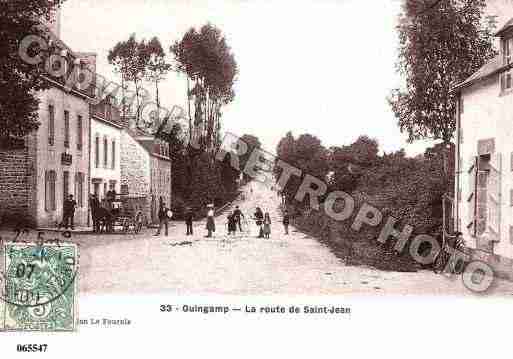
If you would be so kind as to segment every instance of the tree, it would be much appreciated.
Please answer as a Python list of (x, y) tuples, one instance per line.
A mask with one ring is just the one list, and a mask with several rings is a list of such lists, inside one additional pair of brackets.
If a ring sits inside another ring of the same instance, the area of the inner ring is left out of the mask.
[(475, 72), (485, 63), (495, 55), (492, 45), (490, 28), (483, 26), (483, 12), (485, 5), (485, 0), (406, 0), (397, 28), (400, 41), (398, 70), (406, 79), (406, 87), (402, 89), (395, 89), (389, 98), (389, 102), (398, 121), (401, 132), (407, 132), (409, 141), (427, 138), (440, 139), (445, 143), (450, 143), (455, 127), (455, 99), (449, 90), (463, 81)]
[(166, 62), (166, 55), (161, 44), (159, 39), (157, 37), (153, 37), (146, 45), (145, 51), (147, 59), (146, 68), (146, 79), (154, 83), (155, 87), (157, 105), (158, 113), (157, 115), (160, 119), (160, 107), (159, 84), (162, 80), (164, 80), (167, 74), (171, 69), (171, 65)]
[(41, 76), (44, 72), (43, 67), (31, 65), (23, 61), (18, 52), (21, 41), (28, 35), (37, 35), (43, 38), (47, 38), (46, 29), (41, 26), (40, 19), (49, 20), (52, 13), (62, 4), (64, 0), (33, 0), (31, 1), (0, 1), (0, 11), (2, 18), (0, 25), (0, 32), (2, 40), (0, 42), (0, 94), (0, 142), (5, 143), (6, 139), (12, 137), (21, 137), (39, 127), (37, 112), (40, 100), (35, 96), (36, 91), (47, 89), (49, 85)]
[[(140, 115), (142, 81), (145, 77), (150, 55), (147, 50), (147, 46), (145, 40), (138, 42), (134, 33), (132, 34), (127, 41), (123, 41), (119, 42), (109, 51), (108, 58), (109, 63), (114, 66), (116, 71), (121, 74), (123, 90), (124, 92), (124, 81), (129, 81), (133, 82), (135, 89), (135, 96), (137, 105), (136, 112), (136, 120), (139, 121)], [(122, 106), (123, 116), (126, 116), (126, 108), (125, 97), (123, 94), (123, 102)]]
[(177, 66), (177, 71), (186, 75), (187, 81), (189, 128), (190, 144), (194, 135), (202, 149), (215, 149), (218, 145), (221, 118), (223, 106), (233, 101), (235, 95), (233, 85), (238, 73), (238, 67), (232, 52), (220, 30), (211, 24), (206, 24), (198, 31), (192, 27), (181, 40), (174, 43), (170, 49), (174, 55)]
[(367, 136), (360, 136), (355, 142), (348, 146), (336, 147), (330, 148), (329, 163), (331, 174), (331, 178), (330, 185), (335, 189), (351, 192), (357, 187), (359, 178), (363, 174), (364, 169), (369, 168), (377, 164), (379, 160), (378, 155), (379, 146), (376, 140), (372, 139)]
[[(310, 175), (322, 181), (326, 180), (328, 172), (328, 151), (322, 145), (319, 139), (309, 134), (302, 134), (296, 140), (293, 136), (291, 132), (288, 132), (285, 137), (280, 140), (277, 149), (278, 158), (288, 164), (297, 168), (301, 171), (301, 177), (293, 176), (289, 179), (286, 185), (282, 190), (284, 194), (289, 201), (294, 198), (300, 186), (306, 175)], [(283, 170), (277, 165), (274, 170), (275, 178), (279, 178)]]

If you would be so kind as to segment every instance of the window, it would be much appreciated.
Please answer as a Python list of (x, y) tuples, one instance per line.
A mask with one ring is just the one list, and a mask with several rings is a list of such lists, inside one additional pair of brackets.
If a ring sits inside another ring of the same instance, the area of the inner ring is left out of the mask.
[(48, 108), (49, 113), (48, 114), (48, 144), (52, 146), (54, 145), (55, 137), (55, 109), (53, 105), (50, 105)]
[(98, 135), (96, 135), (95, 140), (95, 168), (99, 168), (99, 164), (100, 160), (99, 155), (100, 157), (100, 139)]
[(77, 202), (78, 207), (84, 208), (84, 187), (85, 177), (84, 173), (78, 172), (75, 177), (75, 193), (74, 195)]
[(103, 197), (106, 198), (107, 192), (108, 191), (107, 187), (107, 183), (105, 182), (104, 181), (103, 188)]
[(64, 200), (68, 198), (69, 196), (69, 171), (64, 171), (63, 174), (63, 198)]
[(502, 91), (511, 89), (513, 86), (512, 75), (511, 71), (507, 71), (509, 72), (502, 73), (500, 78), (501, 80), (501, 89)]
[(123, 194), (127, 194), (129, 193), (129, 189), (127, 184), (123, 184), (122, 186), (121, 184), (121, 193)]
[(111, 170), (116, 168), (116, 142), (117, 141), (113, 140), (111, 146), (112, 144), (112, 150), (111, 148), (112, 154)]
[(505, 39), (503, 42), (503, 46), (504, 64), (506, 65), (511, 63), (512, 61), (513, 40), (513, 38), (509, 38), (511, 39)]
[(69, 113), (68, 111), (64, 111), (64, 146), (65, 148), (69, 148), (70, 144), (70, 134)]
[(104, 160), (104, 168), (107, 168), (108, 160), (108, 142), (107, 137), (104, 137)]
[(48, 211), (55, 211), (56, 209), (55, 187), (56, 185), (56, 175), (55, 171), (51, 170), (49, 170), (45, 172), (45, 210)]
[(83, 133), (83, 121), (82, 116), (79, 115), (77, 118), (77, 150), (81, 151), (82, 150), (83, 142), (83, 137), (82, 139)]

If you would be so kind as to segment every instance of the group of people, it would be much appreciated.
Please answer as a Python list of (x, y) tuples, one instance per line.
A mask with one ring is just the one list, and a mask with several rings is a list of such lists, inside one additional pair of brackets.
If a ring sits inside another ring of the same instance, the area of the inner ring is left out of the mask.
[[(258, 228), (258, 238), (270, 238), (271, 232), (271, 218), (269, 212), (264, 213), (260, 207), (257, 207), (252, 218), (255, 222)], [(235, 235), (237, 231), (243, 232), (243, 221), (245, 217), (239, 206), (235, 206), (235, 210), (229, 212), (227, 216), (227, 223), (228, 235)], [(162, 201), (159, 211), (159, 228), (155, 236), (159, 236), (163, 226), (165, 229), (165, 235), (168, 236), (168, 221), (172, 218), (173, 214), (171, 210)], [(206, 238), (211, 238), (216, 230), (214, 204), (207, 204), (206, 229), (207, 231)], [(191, 208), (186, 208), (184, 216), (186, 227), (186, 236), (193, 235), (193, 229), (194, 213)], [(283, 213), (282, 223), (284, 228), (285, 235), (289, 234), (290, 215), (286, 209)]]
[[(251, 219), (254, 220), (258, 229), (258, 238), (270, 238), (272, 221), (269, 212), (264, 213), (260, 207), (257, 207)], [(228, 235), (235, 235), (237, 231), (243, 232), (243, 221), (245, 217), (239, 206), (235, 206), (235, 210), (228, 212), (227, 221)], [(169, 220), (173, 219), (173, 213), (170, 208), (166, 206), (165, 202), (161, 200), (158, 212), (159, 226), (155, 236), (159, 236), (163, 228), (165, 231), (165, 236), (168, 236)], [(73, 230), (73, 221), (76, 204), (71, 194), (64, 204), (64, 211), (63, 222), (59, 225), (68, 228), (69, 224)], [(207, 238), (212, 237), (216, 229), (214, 217), (215, 217), (214, 204), (208, 204), (206, 222)], [(184, 218), (186, 226), (186, 236), (193, 235), (193, 230), (194, 212), (189, 206), (185, 211)], [(285, 235), (289, 234), (290, 215), (286, 209), (283, 213), (282, 223)], [(92, 208), (100, 209), (100, 204), (96, 195), (92, 195), (90, 199)], [(93, 218), (94, 226), (96, 227), (96, 219), (93, 212)], [(115, 195), (113, 192), (110, 197)]]

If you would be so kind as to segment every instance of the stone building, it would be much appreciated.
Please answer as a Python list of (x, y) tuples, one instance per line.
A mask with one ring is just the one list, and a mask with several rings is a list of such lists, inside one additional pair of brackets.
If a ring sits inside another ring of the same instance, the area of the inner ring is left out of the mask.
[(121, 148), (122, 153), (121, 160), (121, 193), (127, 193), (131, 196), (143, 196), (147, 198), (145, 210), (148, 219), (154, 223), (158, 221), (158, 210), (160, 201), (164, 201), (168, 206), (171, 202), (171, 162), (167, 146), (154, 137), (140, 129), (132, 125), (122, 131)]
[(90, 118), (89, 103), (92, 99), (92, 89), (68, 88), (65, 85), (75, 66), (83, 66), (81, 57), (60, 40), (60, 13), (57, 12), (48, 29), (52, 42), (51, 47), (60, 60), (59, 68), (63, 71), (63, 77), (48, 73), (44, 77), (52, 87), (37, 94), (40, 101), (38, 112), (40, 125), (38, 130), (18, 140), (11, 146), (4, 146), (0, 155), (2, 175), (0, 179), (0, 199), (3, 203), (1, 217), (12, 216), (39, 227), (54, 226), (62, 220), (64, 198), (69, 194), (73, 194), (78, 204), (75, 214), (75, 225), (85, 225), (88, 217), (87, 185), (89, 180), (89, 124)]
[[(456, 159), (455, 182), (456, 204), (454, 213), (456, 226), (464, 235), (466, 244), (476, 250), (505, 258), (513, 258), (513, 145), (511, 141), (513, 133), (513, 6), (502, 8), (500, 18), (502, 22), (496, 35), (501, 53), (491, 60), (469, 78), (457, 86), (454, 91), (458, 98), (456, 118), (457, 125), (456, 140)], [(508, 1), (504, 0), (493, 2), (498, 6)], [(507, 10), (509, 15), (509, 21), (505, 16)]]

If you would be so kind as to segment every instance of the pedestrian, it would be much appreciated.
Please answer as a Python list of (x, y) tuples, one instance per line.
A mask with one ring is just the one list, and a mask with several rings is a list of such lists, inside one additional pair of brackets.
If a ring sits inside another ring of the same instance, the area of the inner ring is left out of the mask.
[(214, 210), (214, 205), (212, 204), (210, 204), (206, 207), (208, 208), (207, 215), (207, 219), (206, 228), (208, 232), (207, 236), (205, 237), (210, 238), (211, 238), (213, 233), (215, 232)]
[(235, 236), (236, 228), (236, 217), (234, 213), (235, 212), (230, 212), (227, 217), (228, 235), (234, 234)]
[(170, 218), (171, 220), (172, 214), (172, 213), (170, 209), (166, 207), (165, 202), (161, 202), (158, 214), (159, 220), (159, 227), (157, 232), (154, 236), (159, 236), (161, 232), (162, 227), (164, 226), (165, 228), (165, 236), (168, 236), (168, 222)]
[(186, 212), (185, 214), (186, 232), (187, 230), (186, 235), (193, 235), (193, 220), (194, 216), (191, 208), (189, 207)]
[(290, 221), (290, 217), (288, 211), (289, 210), (285, 210), (283, 214), (283, 225), (284, 227), (285, 235), (287, 235), (289, 234), (288, 229)]
[(271, 228), (271, 221), (270, 216), (268, 212), (266, 212), (264, 217), (263, 224), (263, 232), (266, 239), (270, 238)]
[(242, 218), (245, 218), (243, 213), (242, 212), (239, 208), (239, 206), (236, 206), (236, 208), (233, 214), (234, 214), (235, 218), (236, 225), (238, 225), (239, 231), (242, 232), (242, 225), (241, 227)]
[(60, 225), (59, 224), (59, 228), (63, 226), (67, 229), (71, 226), (72, 231), (74, 228), (74, 214), (77, 203), (73, 199), (73, 195), (69, 195), (64, 201), (63, 208), (63, 219)]
[(264, 238), (262, 224), (264, 215), (260, 207), (257, 207), (255, 212), (254, 214), (254, 218), (256, 222), (256, 224), (259, 229), (258, 239), (259, 238)]

